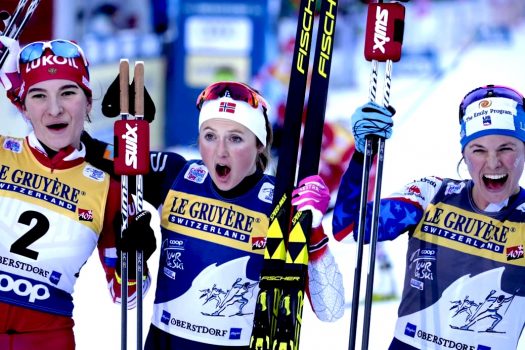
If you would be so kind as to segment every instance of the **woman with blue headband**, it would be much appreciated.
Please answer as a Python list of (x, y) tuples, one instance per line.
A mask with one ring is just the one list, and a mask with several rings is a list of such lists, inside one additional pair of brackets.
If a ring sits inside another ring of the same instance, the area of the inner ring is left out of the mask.
[[(459, 180), (430, 176), (408, 183), (400, 191), (380, 200), (378, 241), (392, 240), (408, 232), (408, 243), (404, 287), (393, 338), (389, 349), (398, 350), (431, 349), (516, 349), (525, 323), (525, 260), (523, 248), (525, 244), (525, 190), (518, 185), (524, 169), (525, 155), (525, 116), (523, 95), (508, 87), (488, 85), (469, 92), (459, 106), (460, 140), (462, 155), (471, 179)], [(353, 131), (357, 149), (342, 179), (334, 210), (333, 231), (336, 239), (342, 240), (351, 233), (357, 239), (364, 143), (367, 136), (391, 137), (394, 111), (370, 102), (356, 110), (352, 117)], [(370, 225), (366, 225), (364, 239), (367, 244), (370, 236)]]

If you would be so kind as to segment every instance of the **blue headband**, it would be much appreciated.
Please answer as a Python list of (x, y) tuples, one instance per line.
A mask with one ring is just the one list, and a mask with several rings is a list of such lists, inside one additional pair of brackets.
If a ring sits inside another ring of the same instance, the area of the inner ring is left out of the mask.
[(466, 107), (465, 112), (461, 121), (460, 143), (463, 151), (466, 145), (474, 139), (488, 135), (501, 135), (512, 136), (525, 142), (525, 112), (522, 105), (518, 104), (518, 102), (512, 99), (503, 97), (488, 97), (473, 102)]

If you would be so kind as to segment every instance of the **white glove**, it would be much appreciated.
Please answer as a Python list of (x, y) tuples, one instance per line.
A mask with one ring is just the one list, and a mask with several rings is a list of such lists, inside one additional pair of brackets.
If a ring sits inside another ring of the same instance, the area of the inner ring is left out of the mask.
[(20, 84), (20, 80), (19, 75), (17, 71), (17, 64), (18, 54), (20, 51), (19, 43), (15, 40), (4, 36), (0, 36), (0, 45), (3, 47), (7, 47), (8, 51), (8, 55), (3, 65), (0, 69), (0, 81), (6, 90), (9, 90), (13, 88), (17, 88)]

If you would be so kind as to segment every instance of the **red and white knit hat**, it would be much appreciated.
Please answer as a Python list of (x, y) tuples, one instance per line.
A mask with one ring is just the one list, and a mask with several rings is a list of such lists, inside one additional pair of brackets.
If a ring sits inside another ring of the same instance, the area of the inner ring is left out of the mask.
[(18, 93), (18, 101), (23, 102), (27, 94), (28, 89), (33, 85), (40, 82), (55, 79), (61, 79), (70, 80), (78, 84), (84, 91), (88, 97), (92, 97), (92, 92), (89, 81), (89, 73), (88, 68), (85, 64), (84, 57), (81, 56), (73, 58), (68, 58), (54, 55), (49, 48), (45, 50), (41, 57), (26, 63), (20, 62), (20, 75), (22, 80), (22, 84)]

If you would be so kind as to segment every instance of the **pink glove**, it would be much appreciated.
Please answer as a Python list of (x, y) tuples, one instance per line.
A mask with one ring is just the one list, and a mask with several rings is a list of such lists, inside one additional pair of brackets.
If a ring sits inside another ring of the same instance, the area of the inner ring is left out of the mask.
[(297, 210), (301, 211), (310, 210), (312, 214), (312, 227), (316, 228), (321, 225), (323, 217), (327, 210), (330, 200), (330, 193), (325, 183), (319, 175), (315, 175), (304, 178), (300, 183), (298, 187), (292, 192), (292, 199), (291, 204), (297, 206)]
[(9, 38), (5, 36), (0, 36), (0, 46), (8, 48), (8, 55), (2, 67), (0, 67), (0, 81), (1, 83), (7, 91), (19, 88), (21, 84), (21, 80), (17, 70), (17, 64), (18, 54), (20, 50), (19, 44), (16, 40)]

